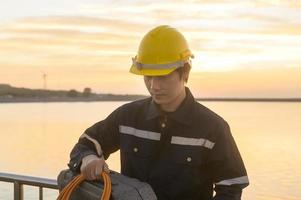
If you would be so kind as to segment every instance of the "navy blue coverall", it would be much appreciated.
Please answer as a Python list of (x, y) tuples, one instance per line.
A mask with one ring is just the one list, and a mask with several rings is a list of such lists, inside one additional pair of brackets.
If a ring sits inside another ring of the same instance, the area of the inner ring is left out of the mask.
[[(71, 152), (69, 166), (71, 170), (79, 172), (82, 158), (91, 154), (97, 155), (100, 147), (106, 160), (112, 152), (120, 150), (121, 164), (121, 173), (148, 183), (152, 186), (159, 200), (213, 200), (241, 200), (242, 189), (249, 184), (247, 174), (239, 152), (226, 121), (222, 118), (195, 100), (188, 88), (186, 88), (186, 98), (175, 112), (167, 113), (161, 111), (151, 97), (126, 104), (118, 108), (105, 119), (88, 128), (81, 137)], [(213, 189), (216, 193), (213, 198)]]

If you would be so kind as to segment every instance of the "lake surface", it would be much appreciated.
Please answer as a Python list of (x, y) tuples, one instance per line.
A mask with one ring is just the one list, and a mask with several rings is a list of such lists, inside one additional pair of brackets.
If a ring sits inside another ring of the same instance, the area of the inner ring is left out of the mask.
[[(242, 200), (301, 200), (301, 103), (233, 102), (203, 102), (203, 104), (216, 112), (229, 122), (232, 132), (240, 150), (248, 172), (251, 184), (244, 191)], [(50, 178), (55, 179), (60, 170), (67, 168), (67, 163), (69, 159), (69, 153), (79, 137), (86, 128), (105, 117), (124, 102), (81, 102), (79, 103), (14, 103), (0, 104), (0, 172), (14, 173), (18, 174)], [(13, 189), (12, 184), (0, 183), (0, 199), (13, 199)], [(110, 156), (108, 163), (111, 169), (119, 171), (120, 167), (118, 152)], [(25, 199), (38, 199), (38, 189), (30, 187), (25, 187)], [(58, 192), (47, 189), (44, 193), (46, 199), (55, 199)]]

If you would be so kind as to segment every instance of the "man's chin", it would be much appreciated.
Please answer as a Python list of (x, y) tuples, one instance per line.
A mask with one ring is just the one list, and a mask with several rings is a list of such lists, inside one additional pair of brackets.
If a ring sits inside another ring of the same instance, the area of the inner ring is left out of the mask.
[(166, 104), (168, 102), (165, 96), (159, 96), (153, 95), (152, 97), (155, 103), (160, 104), (158, 105), (162, 104)]

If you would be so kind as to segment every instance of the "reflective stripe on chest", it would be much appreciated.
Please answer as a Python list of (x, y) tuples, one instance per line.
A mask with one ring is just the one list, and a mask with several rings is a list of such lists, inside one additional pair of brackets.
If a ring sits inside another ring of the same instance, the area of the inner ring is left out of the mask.
[[(151, 140), (160, 141), (161, 137), (161, 133), (151, 131), (136, 129), (137, 128), (121, 125), (120, 124), (119, 129), (120, 133), (134, 136), (140, 138), (148, 139)], [(171, 140), (171, 144), (181, 145), (196, 146), (200, 146), (205, 147), (209, 149), (211, 149), (214, 147), (215, 143), (207, 139), (201, 138), (192, 138), (176, 136), (172, 136)]]
[(144, 130), (140, 130), (132, 127), (120, 125), (119, 128), (120, 133), (126, 134), (134, 136), (141, 138), (152, 140), (156, 140), (159, 141), (161, 137), (161, 134), (156, 132), (148, 131)]
[(215, 143), (212, 142), (206, 139), (202, 138), (191, 138), (175, 136), (172, 136), (171, 143), (172, 144), (183, 145), (196, 146), (200, 146), (205, 147), (211, 149), (214, 147)]

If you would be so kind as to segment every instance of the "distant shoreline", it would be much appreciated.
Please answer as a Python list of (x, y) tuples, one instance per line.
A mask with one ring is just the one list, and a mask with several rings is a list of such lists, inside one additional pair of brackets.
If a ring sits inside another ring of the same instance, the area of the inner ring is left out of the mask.
[(202, 101), (214, 101), (231, 102), (301, 102), (301, 98), (198, 98), (195, 100)]
[[(129, 94), (104, 94), (93, 93), (91, 88), (86, 88), (81, 92), (77, 91), (73, 89), (69, 90), (56, 90), (34, 89), (13, 87), (8, 84), (0, 84), (0, 103), (25, 103), (46, 102), (44, 103), (53, 102), (87, 102), (110, 101), (132, 101), (145, 98), (149, 97), (145, 95)], [(301, 98), (253, 98), (231, 97), (223, 98), (225, 97), (218, 98), (214, 97), (204, 97), (202, 98), (196, 98), (197, 101), (203, 101), (226, 102), (301, 102)]]
[(104, 101), (102, 102), (109, 101), (132, 101), (143, 98), (144, 97), (128, 96), (124, 95), (126, 96), (117, 96), (119, 97), (114, 96), (110, 97), (109, 96), (97, 97), (99, 96), (91, 97), (45, 97), (47, 98), (39, 97), (21, 97), (5, 98), (1, 98), (0, 96), (0, 103), (42, 103), (61, 102), (97, 102)]
[[(143, 98), (147, 98), (147, 96), (141, 96), (138, 98), (124, 95), (126, 96), (122, 96), (112, 98), (108, 97), (103, 98), (97, 97), (62, 97), (56, 98), (26, 97), (3, 98), (0, 97), (0, 103), (41, 103), (62, 102), (98, 102), (119, 101), (133, 101), (138, 100)], [(208, 102), (301, 102), (301, 98), (196, 98), (197, 101)]]

